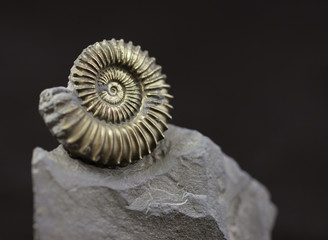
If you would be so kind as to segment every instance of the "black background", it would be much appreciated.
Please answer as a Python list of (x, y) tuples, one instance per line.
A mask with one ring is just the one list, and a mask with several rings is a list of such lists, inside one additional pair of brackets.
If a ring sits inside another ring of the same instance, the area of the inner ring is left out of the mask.
[(57, 142), (50, 134), (38, 113), (38, 98), (41, 91), (46, 88), (67, 84), (67, 77), (73, 62), (83, 49), (94, 42), (113, 38), (130, 40), (148, 50), (162, 67), (172, 87), (170, 93), (174, 95), (173, 124), (187, 128), (196, 129), (220, 145), (225, 152), (237, 160), (242, 168), (268, 187), (279, 212), (272, 239), (328, 239), (327, 220), (327, 204), (328, 200), (326, 178), (327, 171), (328, 101), (328, 33), (328, 1), (292, 1), (240, 1), (221, 1), (175, 2), (79, 1), (62, 3), (47, 1), (19, 3), (1, 6), (0, 23), (1, 63), (1, 83), (0, 87), (1, 119), (0, 203), (1, 217), (0, 233), (1, 239), (32, 239), (32, 213), (33, 207), (30, 162), (33, 148), (37, 146), (50, 150), (57, 146)]

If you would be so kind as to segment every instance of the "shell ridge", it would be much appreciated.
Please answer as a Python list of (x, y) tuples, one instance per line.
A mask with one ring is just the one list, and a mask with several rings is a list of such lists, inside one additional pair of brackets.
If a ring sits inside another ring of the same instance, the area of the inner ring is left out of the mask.
[(143, 141), (143, 142), (145, 145), (147, 152), (149, 153), (151, 152), (150, 147), (144, 132), (138, 125), (139, 124), (134, 124), (134, 127), (138, 130), (137, 132), (141, 135), (139, 135)]
[(107, 65), (106, 57), (105, 56), (103, 52), (103, 49), (100, 43), (98, 42), (96, 43), (95, 44), (95, 49), (98, 57), (100, 61), (102, 66), (101, 67), (101, 68), (105, 68)]
[(107, 128), (108, 135), (107, 133), (106, 137), (107, 135), (106, 141), (106, 145), (103, 145), (109, 148), (107, 152), (106, 150), (105, 153), (103, 161), (104, 164), (108, 164), (110, 160), (110, 158), (113, 152), (114, 136), (113, 131), (109, 128)]
[(142, 150), (139, 138), (138, 139), (138, 135), (137, 133), (134, 129), (133, 127), (128, 126), (128, 130), (129, 128), (130, 130), (133, 134), (135, 140), (137, 144), (138, 154), (138, 158), (141, 159), (142, 157)]
[(140, 73), (138, 71), (140, 67), (141, 67), (145, 60), (148, 54), (148, 52), (146, 51), (143, 51), (139, 52), (139, 53), (138, 57), (136, 61), (136, 65), (134, 67), (133, 72), (137, 73), (136, 74), (136, 75), (140, 75)]
[(155, 146), (158, 144), (156, 136), (153, 132), (151, 127), (146, 123), (148, 122), (142, 121), (140, 123), (143, 127), (149, 134), (153, 140), (155, 144)]
[(150, 124), (152, 124), (157, 131), (161, 136), (162, 138), (166, 137), (163, 135), (163, 132), (157, 124), (152, 120), (151, 119), (151, 118), (147, 116), (146, 119)]
[(97, 157), (101, 150), (102, 149), (104, 136), (102, 134), (102, 130), (99, 126), (99, 124), (97, 124), (97, 130), (94, 136), (94, 139), (99, 139), (99, 143), (97, 140), (97, 142), (93, 141), (92, 149), (90, 158), (94, 161), (97, 161), (98, 159)]
[(132, 147), (131, 138), (127, 130), (125, 129), (127, 128), (122, 128), (122, 132), (124, 132), (124, 137), (125, 135), (126, 141), (128, 143), (126, 143), (128, 151), (127, 156), (127, 160), (130, 164), (132, 161)]
[(91, 148), (91, 144), (94, 136), (98, 128), (98, 123), (94, 124), (93, 124), (89, 127), (88, 128), (82, 138), (81, 141), (79, 149), (79, 151), (84, 152), (87, 148)]
[[(73, 128), (72, 132), (74, 132), (74, 134), (68, 134), (70, 135), (67, 140), (67, 143), (71, 144), (77, 142), (86, 132), (86, 131), (91, 123), (87, 116), (84, 116), (82, 120), (78, 122), (78, 124)], [(78, 126), (83, 125), (80, 127)]]
[(118, 129), (117, 128), (115, 132), (116, 138), (117, 154), (117, 155), (114, 160), (115, 164), (119, 165), (120, 164), (123, 152), (123, 143), (121, 133), (122, 132)]
[(97, 52), (94, 50), (94, 46), (92, 46), (94, 45), (90, 46), (86, 49), (85, 54), (89, 56), (90, 60), (90, 63), (94, 63), (96, 68), (99, 70), (100, 69), (102, 69), (102, 66), (100, 61), (99, 60)]

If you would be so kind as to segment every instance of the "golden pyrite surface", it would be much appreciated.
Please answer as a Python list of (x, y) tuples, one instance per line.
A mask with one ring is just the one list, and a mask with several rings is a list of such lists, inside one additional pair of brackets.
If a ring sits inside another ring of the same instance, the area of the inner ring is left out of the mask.
[(168, 94), (169, 85), (165, 83), (166, 77), (161, 71), (161, 67), (155, 64), (155, 58), (148, 57), (148, 51), (142, 51), (140, 46), (135, 46), (130, 42), (126, 43), (122, 40), (111, 39), (96, 43), (87, 47), (75, 61), (70, 73), (68, 87), (57, 87), (44, 90), (40, 96), (39, 110), (46, 124), (52, 133), (58, 140), (71, 154), (103, 166), (125, 165), (139, 159), (152, 152), (160, 140), (164, 138), (164, 132), (167, 128), (167, 122), (171, 117), (168, 111), (173, 107), (168, 103), (172, 96)]

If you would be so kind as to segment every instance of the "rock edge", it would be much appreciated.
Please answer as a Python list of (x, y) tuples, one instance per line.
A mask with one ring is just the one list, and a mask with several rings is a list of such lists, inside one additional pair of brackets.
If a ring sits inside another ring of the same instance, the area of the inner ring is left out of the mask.
[(270, 196), (265, 187), (241, 170), (235, 161), (223, 153), (220, 148), (209, 139), (196, 131), (169, 125), (169, 130), (165, 133), (166, 137), (151, 155), (145, 157), (136, 163), (123, 168), (111, 169), (99, 168), (71, 158), (61, 146), (50, 152), (38, 148), (34, 149), (32, 161), (32, 169), (34, 200), (34, 227), (35, 239), (169, 239), (188, 239), (269, 240), (276, 215), (276, 209), (270, 200)]

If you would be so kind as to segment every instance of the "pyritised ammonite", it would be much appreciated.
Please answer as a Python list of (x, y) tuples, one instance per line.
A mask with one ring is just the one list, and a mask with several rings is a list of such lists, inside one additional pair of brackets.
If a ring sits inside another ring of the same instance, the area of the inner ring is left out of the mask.
[(155, 58), (148, 57), (148, 51), (142, 51), (140, 46), (134, 46), (131, 42), (126, 43), (122, 40), (111, 39), (96, 43), (87, 47), (75, 61), (70, 73), (68, 87), (58, 87), (44, 90), (41, 94), (39, 110), (51, 132), (58, 140), (71, 154), (97, 163), (104, 166), (124, 165), (141, 158), (145, 155), (151, 153), (159, 141), (164, 138), (163, 132), (168, 128), (167, 122), (171, 117), (168, 112), (172, 107), (169, 103), (169, 99), (173, 97), (168, 94), (169, 85), (165, 83), (166, 77), (161, 71), (161, 67), (155, 64)]

